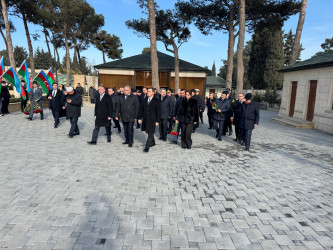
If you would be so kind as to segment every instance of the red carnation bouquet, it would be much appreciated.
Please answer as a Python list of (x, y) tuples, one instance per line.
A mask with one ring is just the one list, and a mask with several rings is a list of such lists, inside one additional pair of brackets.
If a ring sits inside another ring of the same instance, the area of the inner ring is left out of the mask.
[(174, 126), (172, 131), (169, 133), (172, 135), (178, 135), (178, 131), (177, 133), (178, 127), (178, 122), (176, 122)]
[(217, 112), (221, 114), (222, 117), (224, 117), (222, 112), (218, 112), (219, 108), (217, 104), (214, 102), (212, 102), (211, 105), (212, 105), (212, 109), (216, 110)]

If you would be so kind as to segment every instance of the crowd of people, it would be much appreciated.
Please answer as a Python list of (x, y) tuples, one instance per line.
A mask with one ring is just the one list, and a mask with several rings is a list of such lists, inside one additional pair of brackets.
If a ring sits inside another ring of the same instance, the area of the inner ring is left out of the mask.
[[(203, 121), (203, 114), (207, 106), (209, 129), (215, 129), (217, 140), (222, 141), (222, 136), (233, 135), (233, 124), (236, 137), (234, 140), (243, 145), (245, 150), (250, 149), (252, 130), (259, 125), (259, 104), (253, 101), (251, 93), (238, 93), (237, 101), (230, 89), (224, 90), (219, 98), (215, 93), (210, 93), (206, 101), (200, 94), (200, 89), (189, 90), (179, 89), (176, 93), (169, 89), (144, 88), (140, 90), (134, 90), (127, 86), (118, 89), (105, 87), (100, 84), (96, 90), (93, 85), (89, 90), (90, 102), (95, 104), (94, 113), (95, 125), (89, 145), (97, 145), (98, 135), (101, 127), (105, 127), (106, 142), (111, 142), (111, 131), (112, 121), (119, 134), (122, 131), (120, 121), (122, 125), (125, 139), (123, 144), (133, 147), (134, 139), (134, 127), (149, 134), (143, 151), (148, 152), (155, 144), (154, 134), (157, 126), (159, 127), (159, 139), (165, 142), (169, 134), (173, 135), (171, 143), (178, 144), (178, 136), (181, 135), (181, 148), (192, 149), (192, 135)], [(71, 125), (68, 136), (72, 138), (80, 134), (78, 120), (81, 115), (83, 88), (78, 84), (76, 89), (53, 83), (52, 87), (47, 96), (54, 120), (54, 129), (60, 124), (60, 117), (66, 116), (70, 121)], [(42, 109), (42, 89), (38, 87), (38, 83), (34, 81), (32, 90), (27, 101), (21, 98), (21, 107), (23, 111), (28, 102), (31, 107), (28, 119), (33, 120), (35, 101)], [(2, 112), (6, 114), (6, 104), (10, 97), (5, 81), (1, 90)], [(43, 119), (43, 111), (41, 110), (39, 119)], [(23, 80), (22, 85), (25, 89), (25, 84)]]

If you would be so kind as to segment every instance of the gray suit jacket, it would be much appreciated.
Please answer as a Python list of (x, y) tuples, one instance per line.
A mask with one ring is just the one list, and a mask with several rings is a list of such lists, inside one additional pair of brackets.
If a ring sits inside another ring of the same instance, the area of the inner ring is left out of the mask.
[(40, 88), (36, 88), (36, 90), (33, 89), (30, 94), (29, 100), (31, 101), (31, 105), (33, 106), (35, 102), (36, 99), (38, 104), (41, 108), (42, 106), (42, 89)]

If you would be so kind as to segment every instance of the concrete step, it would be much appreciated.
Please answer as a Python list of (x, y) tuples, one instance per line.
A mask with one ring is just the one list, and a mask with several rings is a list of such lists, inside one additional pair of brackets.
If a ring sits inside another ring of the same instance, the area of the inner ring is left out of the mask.
[(312, 122), (305, 121), (301, 121), (301, 122), (294, 119), (290, 117), (287, 117), (278, 115), (277, 117), (273, 118), (272, 117), (272, 121), (285, 125), (297, 128), (308, 129), (313, 129), (314, 127), (314, 123)]

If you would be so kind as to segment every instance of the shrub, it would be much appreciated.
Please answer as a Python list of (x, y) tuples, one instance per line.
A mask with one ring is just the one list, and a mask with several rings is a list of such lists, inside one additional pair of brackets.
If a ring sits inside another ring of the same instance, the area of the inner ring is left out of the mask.
[(281, 101), (277, 92), (275, 91), (277, 90), (266, 90), (266, 92), (263, 97), (263, 100), (267, 102), (268, 104), (269, 102), (269, 106), (272, 107), (275, 105), (273, 104), (277, 104), (281, 103)]
[(253, 96), (252, 100), (259, 103), (263, 101), (263, 97), (261, 93), (259, 92), (255, 92)]

